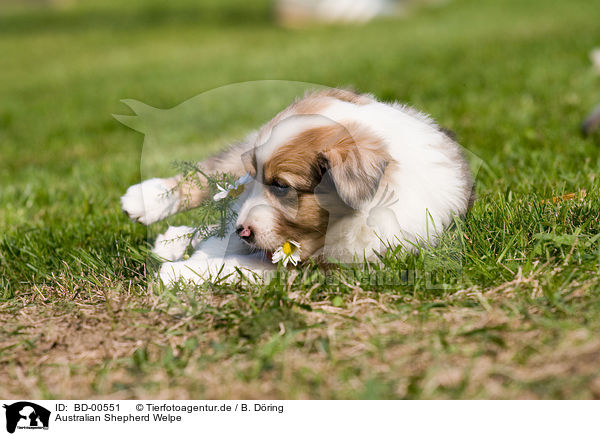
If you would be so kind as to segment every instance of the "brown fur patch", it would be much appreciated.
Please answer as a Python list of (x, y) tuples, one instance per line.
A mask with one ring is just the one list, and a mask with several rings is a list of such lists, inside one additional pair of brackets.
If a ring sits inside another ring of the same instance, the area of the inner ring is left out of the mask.
[[(390, 162), (391, 158), (385, 150), (382, 141), (368, 129), (356, 123), (350, 123), (345, 126), (340, 125), (324, 126), (306, 130), (295, 137), (287, 144), (279, 148), (263, 166), (263, 179), (267, 185), (277, 180), (291, 186), (297, 190), (312, 192), (321, 181), (323, 157), (328, 158), (328, 165), (334, 173), (339, 172), (341, 177), (345, 173), (348, 179), (353, 174), (359, 177), (365, 176), (374, 171), (378, 162)], [(352, 180), (347, 181), (352, 184)]]
[(280, 147), (263, 166), (263, 179), (267, 185), (276, 180), (284, 182), (297, 190), (304, 191), (312, 191), (320, 181), (320, 168), (318, 167), (317, 156), (323, 150), (334, 147), (335, 143), (340, 141), (340, 126), (323, 126), (304, 131), (291, 140), (285, 145)]

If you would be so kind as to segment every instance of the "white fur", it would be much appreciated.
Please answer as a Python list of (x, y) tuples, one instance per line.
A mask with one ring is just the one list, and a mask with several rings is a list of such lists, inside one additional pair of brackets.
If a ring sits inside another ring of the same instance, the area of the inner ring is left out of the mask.
[[(385, 141), (388, 153), (400, 164), (400, 170), (390, 175), (388, 190), (392, 190), (399, 201), (390, 207), (394, 214), (407, 242), (413, 243), (424, 239), (435, 244), (438, 233), (451, 223), (453, 214), (458, 214), (466, 210), (469, 199), (464, 197), (463, 191), (466, 183), (471, 183), (460, 176), (460, 162), (451, 162), (444, 152), (446, 138), (428, 117), (413, 110), (399, 105), (392, 105), (376, 102), (362, 106), (336, 101), (324, 111), (323, 115), (342, 124), (351, 120), (357, 121), (367, 126)], [(353, 229), (365, 227), (359, 215)], [(342, 240), (338, 240), (335, 244), (341, 244), (343, 239), (352, 240), (352, 232), (348, 232)], [(379, 187), (379, 193), (386, 189), (386, 185), (382, 183)], [(372, 205), (367, 206), (367, 210), (371, 209)]]
[(157, 178), (153, 178), (129, 187), (124, 196), (121, 197), (121, 202), (122, 208), (129, 216), (132, 219), (146, 225), (159, 221), (177, 212), (179, 204), (179, 198), (170, 190), (173, 188), (166, 184), (165, 180)]

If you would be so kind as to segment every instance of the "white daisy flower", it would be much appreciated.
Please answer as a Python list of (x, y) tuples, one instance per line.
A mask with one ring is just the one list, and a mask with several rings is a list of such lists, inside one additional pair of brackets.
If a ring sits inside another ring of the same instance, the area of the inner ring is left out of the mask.
[(219, 189), (219, 192), (213, 196), (213, 200), (216, 201), (221, 201), (219, 200), (226, 198), (229, 193), (229, 189), (224, 188), (217, 184), (217, 188)]
[(227, 197), (231, 193), (240, 194), (244, 190), (239, 188), (251, 181), (251, 177), (249, 173), (247, 173), (238, 179), (232, 184), (227, 184), (225, 188), (218, 184), (217, 185), (219, 192), (214, 195), (213, 198), (214, 201), (219, 201)]
[(291, 240), (287, 241), (273, 253), (272, 260), (273, 263), (277, 263), (283, 260), (283, 266), (286, 267), (289, 260), (295, 267), (300, 260), (301, 249), (300, 248), (300, 244), (295, 241)]

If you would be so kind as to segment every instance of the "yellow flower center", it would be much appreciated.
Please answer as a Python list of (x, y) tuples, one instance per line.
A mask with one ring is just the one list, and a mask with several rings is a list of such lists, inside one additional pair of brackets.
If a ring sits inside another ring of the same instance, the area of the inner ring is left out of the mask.
[(293, 251), (293, 247), (292, 246), (289, 242), (285, 242), (282, 247), (282, 250), (285, 255), (288, 256), (292, 255)]

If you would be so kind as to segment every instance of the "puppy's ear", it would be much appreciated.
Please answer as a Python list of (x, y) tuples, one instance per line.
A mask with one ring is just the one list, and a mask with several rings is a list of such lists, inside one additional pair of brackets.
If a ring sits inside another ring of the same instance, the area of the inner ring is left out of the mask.
[(348, 206), (356, 210), (360, 209), (373, 199), (386, 168), (391, 158), (384, 148), (382, 141), (368, 132), (355, 131), (351, 134), (344, 130), (343, 135), (339, 136), (332, 146), (317, 154), (317, 163), (322, 173), (321, 187), (332, 186), (341, 200)]

